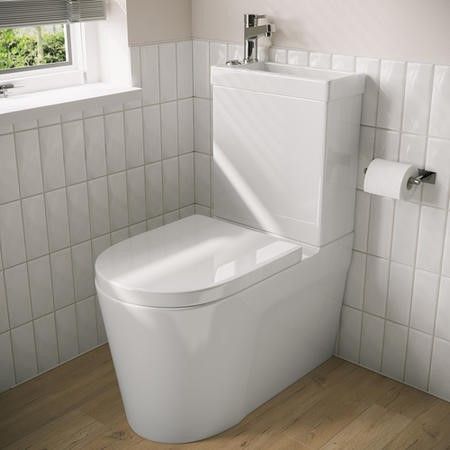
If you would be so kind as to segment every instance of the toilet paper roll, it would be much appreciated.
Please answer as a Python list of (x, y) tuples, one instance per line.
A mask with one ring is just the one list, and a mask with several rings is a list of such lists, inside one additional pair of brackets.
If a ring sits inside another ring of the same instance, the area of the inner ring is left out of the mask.
[(364, 191), (368, 193), (391, 198), (408, 200), (413, 194), (416, 187), (412, 186), (408, 183), (409, 179), (417, 175), (417, 170), (413, 165), (380, 159), (374, 159), (370, 164), (365, 175), (364, 184)]

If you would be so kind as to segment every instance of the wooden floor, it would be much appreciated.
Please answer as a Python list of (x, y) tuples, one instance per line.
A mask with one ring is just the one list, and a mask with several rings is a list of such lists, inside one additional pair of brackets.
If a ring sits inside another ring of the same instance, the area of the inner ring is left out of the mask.
[(241, 424), (220, 435), (202, 442), (185, 445), (161, 445), (144, 440), (132, 432), (125, 418), (108, 347), (104, 346), (12, 390), (0, 395), (0, 448), (15, 449), (124, 449), (141, 450), (164, 449), (196, 450), (233, 449), (356, 449), (450, 449), (450, 404), (336, 358), (333, 358), (248, 416)]

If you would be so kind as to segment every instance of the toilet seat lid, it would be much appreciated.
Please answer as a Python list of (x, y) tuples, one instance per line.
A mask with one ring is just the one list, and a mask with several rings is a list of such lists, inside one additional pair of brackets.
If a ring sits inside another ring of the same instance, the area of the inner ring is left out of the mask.
[(136, 236), (114, 245), (101, 254), (96, 262), (96, 284), (98, 289), (112, 298), (124, 302), (143, 306), (167, 308), (187, 307), (212, 302), (229, 296), (240, 291), (301, 261), (303, 249), (296, 243), (213, 218), (195, 215)]

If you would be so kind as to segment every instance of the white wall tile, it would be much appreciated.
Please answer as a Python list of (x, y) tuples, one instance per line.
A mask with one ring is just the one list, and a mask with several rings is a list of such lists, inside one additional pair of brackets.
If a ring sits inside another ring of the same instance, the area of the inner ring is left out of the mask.
[(0, 334), (5, 332), (10, 329), (9, 322), (7, 304), (5, 287), (4, 282), (3, 271), (0, 274)]
[(160, 106), (157, 105), (145, 107), (143, 110), (144, 141), (144, 158), (146, 163), (152, 163), (161, 160), (162, 155), (161, 130), (161, 125)]
[(286, 49), (271, 47), (269, 50), (269, 60), (276, 63), (285, 64), (287, 63), (287, 51)]
[(24, 227), (26, 248), (27, 258), (36, 258), (49, 252), (49, 246), (47, 234), (47, 226), (46, 219), (45, 204), (43, 195), (37, 195), (39, 196), (23, 199), (22, 204)]
[[(228, 53), (228, 60), (237, 60), (242, 61), (244, 58), (244, 50), (243, 45), (235, 44), (228, 44), (227, 55)], [(194, 77), (195, 79), (195, 75), (194, 73)]]
[(323, 69), (330, 69), (331, 67), (331, 55), (327, 53), (315, 52), (311, 52), (310, 55), (309, 60), (309, 64), (311, 67)]
[(27, 264), (22, 264), (6, 270), (4, 274), (9, 314), (10, 324), (11, 328), (19, 326), (31, 320), (32, 315), (28, 279)]
[(225, 65), (227, 61), (227, 44), (220, 42), (210, 42), (210, 64), (211, 66), (218, 65)]
[(163, 191), (163, 206), (164, 212), (170, 212), (179, 208), (179, 189), (178, 166), (178, 158), (173, 158), (163, 161), (162, 165), (162, 169)]
[(159, 64), (160, 88), (161, 102), (167, 102), (176, 100), (177, 96), (177, 66), (176, 43), (166, 43), (159, 45)]
[(43, 316), (52, 312), (54, 308), (51, 276), (50, 259), (48, 255), (41, 258), (33, 260), (28, 262), (28, 270), (31, 298), (31, 304), (33, 316), (35, 318)]
[(61, 362), (63, 362), (73, 358), (79, 353), (76, 323), (75, 305), (71, 305), (66, 308), (56, 311), (55, 316), (59, 350)]
[(143, 233), (147, 231), (147, 226), (146, 221), (144, 221), (130, 226), (129, 229), (129, 236), (132, 237)]
[(163, 215), (163, 219), (164, 225), (166, 225), (176, 221), (179, 220), (179, 214), (178, 210)]
[(450, 379), (449, 375), (450, 371), (450, 342), (449, 342), (436, 338), (434, 342), (434, 346), (430, 376), (430, 392), (450, 402)]
[(210, 73), (209, 48), (209, 43), (206, 41), (200, 41), (194, 40), (193, 45), (193, 56), (194, 78), (194, 96), (204, 98), (209, 98), (210, 94), (210, 79), (209, 81)]
[(15, 200), (19, 198), (19, 187), (16, 158), (13, 135), (11, 133), (10, 135), (0, 136), (0, 203), (3, 203)]
[(104, 251), (111, 246), (110, 234), (106, 234), (108, 235), (101, 236), (92, 240), (92, 245), (93, 259), (94, 263), (100, 254)]
[(49, 243), (50, 251), (52, 252), (66, 247), (70, 245), (69, 225), (66, 190), (65, 188), (50, 192), (45, 195), (48, 232)]
[(436, 66), (435, 69), (431, 111), (430, 126), (429, 132), (431, 136), (447, 138), (450, 138), (450, 103), (448, 100), (450, 97), (450, 66)]
[(56, 366), (59, 361), (57, 343), (57, 338), (54, 314), (50, 314), (34, 321), (34, 326), (36, 343), (37, 361), (39, 372), (43, 372)]
[(72, 259), (75, 293), (75, 297), (76, 301), (80, 301), (89, 297), (95, 295), (94, 272), (91, 243), (89, 241), (72, 247)]
[(158, 46), (154, 45), (141, 48), (141, 62), (143, 98), (144, 105), (152, 105), (160, 102), (159, 70)]
[(339, 354), (346, 359), (352, 361), (359, 362), (360, 339), (361, 335), (362, 317), (362, 312), (346, 306), (343, 306), (342, 310), (339, 343)]
[(0, 361), (2, 361), (2, 369), (0, 372), (0, 392), (5, 391), (14, 385), (15, 383), (14, 367), (11, 348), (11, 342), (10, 333), (9, 332), (0, 334)]
[(386, 258), (389, 258), (392, 239), (392, 231), (394, 212), (394, 200), (388, 198), (377, 196), (372, 196), (371, 205), (368, 245), (368, 252), (374, 255)]
[(354, 56), (344, 55), (333, 55), (332, 58), (332, 69), (337, 71), (346, 72), (354, 72), (355, 70), (355, 66), (356, 62)]
[(399, 161), (412, 164), (419, 168), (423, 168), (425, 164), (426, 142), (426, 137), (418, 135), (404, 133), (401, 138), (400, 153)]
[(162, 155), (163, 159), (174, 157), (178, 155), (178, 119), (177, 102), (172, 102), (161, 105), (161, 128), (162, 150)]
[(194, 119), (195, 151), (202, 153), (211, 153), (211, 106), (209, 101), (204, 99), (196, 99), (194, 101)]
[(443, 339), (450, 341), (450, 328), (449, 324), (450, 318), (450, 278), (442, 277), (441, 280), (437, 314), (436, 329), (436, 336)]
[(147, 212), (150, 217), (155, 217), (161, 215), (163, 210), (162, 203), (163, 190), (162, 181), (162, 167), (161, 163), (155, 163), (150, 165), (146, 166), (145, 170), (146, 176), (146, 190)]
[(0, 240), (2, 255), (3, 267), (9, 267), (23, 262), (26, 260), (25, 251), (25, 242), (23, 230), (23, 225), (22, 212), (20, 202), (15, 202), (0, 206)]
[(141, 167), (127, 171), (127, 184), (129, 215), (129, 224), (135, 224), (145, 220), (146, 218), (145, 178), (144, 167)]
[(425, 271), (417, 270), (415, 276), (411, 312), (411, 319), (410, 326), (416, 329), (429, 334), (433, 333), (437, 300), (439, 285), (439, 276)]
[(69, 213), (69, 226), (72, 245), (82, 242), (90, 238), (90, 227), (87, 183), (84, 183), (67, 187), (68, 215)]
[(429, 120), (429, 116), (432, 84), (433, 72), (433, 66), (429, 64), (408, 63), (407, 68), (405, 94), (405, 102), (403, 120), (403, 130), (415, 133), (426, 134)]
[(411, 329), (409, 331), (405, 372), (405, 382), (420, 389), (427, 390), (428, 376), (431, 358), (432, 340), (431, 336), (415, 330)]
[(96, 237), (108, 233), (110, 229), (109, 201), (108, 194), (108, 185), (106, 176), (88, 182), (88, 189), (89, 205), (90, 219), (91, 233), (93, 237)]
[(105, 116), (106, 153), (107, 165), (108, 173), (113, 173), (126, 169), (125, 143), (124, 126), (124, 118), (123, 113), (119, 112)]
[(384, 320), (369, 314), (363, 314), (361, 342), (360, 363), (365, 366), (373, 370), (379, 371), (381, 367), (382, 354), (384, 330)]
[(373, 158), (374, 151), (375, 137), (375, 129), (364, 126), (362, 126), (360, 130), (360, 141), (359, 145), (358, 166), (358, 171), (357, 186), (360, 190), (364, 188), (364, 182), (365, 172)]
[(62, 134), (61, 126), (59, 125), (39, 129), (40, 146), (42, 165), (44, 190), (47, 191), (63, 187), (66, 181), (65, 176)]
[(101, 345), (107, 342), (107, 336), (105, 327), (100, 307), (99, 305), (98, 298), (96, 298), (95, 303), (96, 310), (97, 332), (98, 340), (98, 344)]
[(441, 266), (441, 261), (443, 249), (445, 228), (446, 215), (445, 211), (434, 208), (423, 206), (421, 211), (421, 215), (419, 229), (418, 247), (417, 254), (417, 267), (426, 270), (436, 273), (440, 272)]
[(195, 194), (196, 202), (203, 206), (210, 207), (211, 201), (211, 176), (210, 169), (211, 161), (209, 156), (199, 153), (195, 153)]
[(30, 130), (15, 134), (16, 153), (18, 168), (20, 190), (22, 197), (33, 195), (42, 192), (43, 188), (40, 155), (38, 130)]
[(180, 207), (185, 207), (194, 203), (195, 200), (194, 195), (195, 186), (194, 171), (194, 157), (193, 153), (188, 153), (180, 156), (179, 161), (180, 190)]
[(111, 230), (113, 231), (122, 228), (128, 224), (128, 204), (127, 193), (126, 176), (123, 172), (112, 175), (108, 177), (109, 201), (109, 205), (111, 221)]
[(11, 338), (15, 370), (16, 378), (16, 382), (19, 383), (24, 381), (36, 375), (37, 373), (37, 364), (35, 347), (33, 326), (31, 322), (11, 330)]
[(358, 57), (356, 60), (356, 72), (366, 74), (366, 82), (365, 91), (363, 96), (362, 109), (362, 124), (364, 125), (375, 126), (377, 117), (378, 101), (379, 86), (380, 64), (379, 60), (371, 58), (364, 58)]
[(125, 112), (124, 120), (125, 128), (125, 138), (126, 160), (127, 168), (133, 168), (144, 164), (144, 154), (143, 131), (142, 109), (134, 109)]
[(405, 74), (406, 65), (404, 62), (383, 60), (381, 64), (380, 75), (380, 89), (377, 124), (380, 127), (397, 130), (401, 128), (402, 109), (404, 92)]
[(53, 286), (54, 302), (57, 309), (67, 306), (74, 302), (74, 284), (72, 264), (71, 251), (70, 249), (65, 249), (51, 254), (51, 263)]
[(353, 251), (349, 273), (347, 277), (344, 299), (345, 304), (362, 310), (364, 298), (364, 285), (366, 266), (366, 262), (367, 256), (363, 253)]
[(194, 151), (194, 121), (193, 116), (194, 112), (193, 99), (186, 99), (178, 102), (178, 139), (179, 153), (182, 154), (189, 153)]
[(365, 296), (364, 311), (380, 316), (384, 316), (386, 307), (388, 286), (389, 266), (388, 261), (384, 259), (371, 256), (367, 256), (366, 280), (365, 289)]
[(413, 266), (416, 252), (420, 210), (419, 205), (402, 201), (396, 202), (392, 249), (392, 260), (404, 264)]
[(370, 205), (371, 195), (361, 191), (357, 191), (356, 196), (355, 218), (354, 233), (354, 249), (365, 252), (367, 249), (368, 233), (369, 227)]
[(129, 232), (128, 227), (115, 231), (111, 233), (111, 241), (112, 245), (114, 245), (128, 238), (129, 236)]
[(193, 50), (192, 41), (177, 42), (177, 88), (178, 98), (188, 98), (193, 96)]
[(400, 138), (400, 134), (397, 132), (380, 129), (376, 129), (376, 133), (374, 155), (376, 158), (380, 158), (390, 160), (397, 161), (399, 157)]
[(87, 177), (84, 138), (83, 121), (76, 121), (63, 124), (62, 128), (63, 134), (63, 140), (64, 156), (66, 181), (69, 185), (85, 181)]
[(383, 354), (382, 365), (382, 372), (388, 376), (399, 380), (403, 380), (404, 372), (404, 368), (406, 357), (407, 342), (408, 336), (408, 328), (391, 322), (387, 321), (385, 325), (385, 330)]
[(392, 262), (390, 269), (390, 274), (388, 298), (386, 316), (390, 320), (400, 323), (404, 325), (409, 325), (409, 320), (411, 304), (413, 281), (413, 271), (412, 267)]
[(97, 325), (95, 303), (95, 297), (91, 297), (76, 304), (77, 325), (78, 329), (79, 349), (80, 352), (85, 352), (95, 347), (98, 341), (97, 330)]
[(428, 142), (426, 166), (424, 167), (428, 170), (437, 172), (436, 183), (435, 185), (429, 184), (425, 184), (423, 190), (423, 199), (424, 203), (446, 209), (448, 208), (450, 187), (450, 141), (435, 139), (429, 139)]
[(87, 172), (88, 180), (106, 175), (107, 172), (105, 146), (105, 136), (104, 117), (94, 117), (84, 121), (86, 152)]
[(296, 65), (301, 66), (308, 66), (309, 60), (309, 55), (307, 51), (297, 50), (288, 50), (288, 64)]
[(447, 276), (450, 277), (450, 211), (447, 217), (447, 229), (445, 243), (444, 256), (443, 260), (442, 273)]

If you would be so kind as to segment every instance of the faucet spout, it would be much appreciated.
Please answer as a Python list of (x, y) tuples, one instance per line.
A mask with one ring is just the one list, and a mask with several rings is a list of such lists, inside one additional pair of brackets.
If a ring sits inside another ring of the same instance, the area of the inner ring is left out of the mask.
[(258, 62), (258, 38), (263, 36), (267, 37), (271, 37), (274, 31), (274, 26), (271, 24), (265, 24), (259, 25), (259, 20), (267, 18), (265, 15), (247, 14), (244, 17), (245, 26), (244, 35), (244, 48), (245, 46), (244, 61), (245, 64), (249, 63)]

